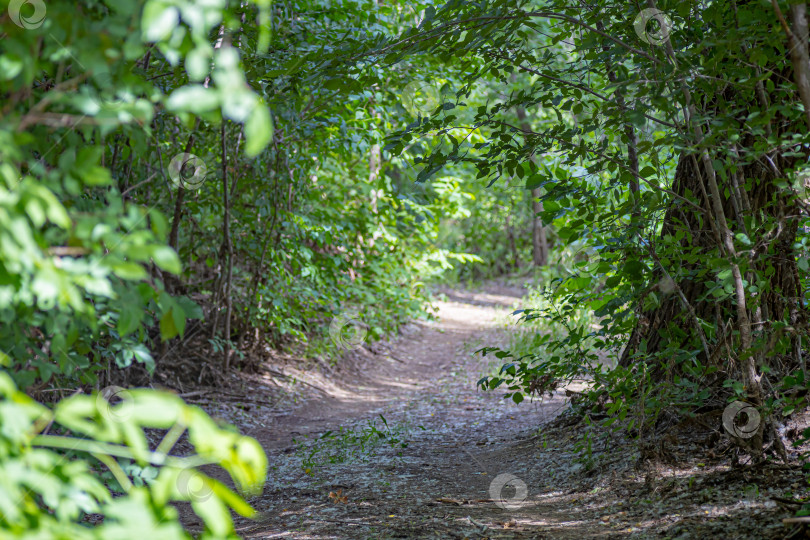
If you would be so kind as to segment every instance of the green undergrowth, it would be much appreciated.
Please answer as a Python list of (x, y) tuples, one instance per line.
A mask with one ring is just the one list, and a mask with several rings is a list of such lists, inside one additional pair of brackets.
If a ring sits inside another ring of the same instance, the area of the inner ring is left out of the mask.
[(539, 396), (548, 391), (552, 391), (559, 385), (577, 379), (592, 379), (603, 370), (604, 354), (600, 354), (597, 338), (601, 326), (591, 304), (571, 302), (571, 288), (578, 278), (580, 271), (588, 262), (581, 248), (570, 247), (553, 254), (553, 265), (535, 270), (533, 279), (526, 287), (528, 292), (516, 305), (514, 311), (500, 321), (508, 330), (504, 343), (480, 348), (477, 352), (497, 358), (501, 363), (489, 371), (477, 384), (484, 390), (507, 388), (505, 396), (520, 404), (528, 396)]
[(397, 457), (401, 457), (403, 450), (409, 446), (409, 439), (416, 429), (425, 430), (423, 426), (413, 426), (407, 423), (390, 424), (381, 413), (379, 417), (351, 427), (340, 427), (336, 430), (330, 430), (318, 436), (293, 439), (296, 457), (300, 459), (301, 469), (309, 476), (316, 477), (319, 471), (330, 465), (359, 461), (364, 462), (386, 449), (392, 449)]

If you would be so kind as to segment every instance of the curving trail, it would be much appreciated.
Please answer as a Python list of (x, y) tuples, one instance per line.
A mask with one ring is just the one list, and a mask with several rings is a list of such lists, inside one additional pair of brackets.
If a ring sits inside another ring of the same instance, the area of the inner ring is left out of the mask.
[[(238, 532), (248, 538), (515, 538), (535, 537), (553, 529), (555, 538), (568, 527), (576, 529), (565, 494), (546, 491), (540, 483), (544, 471), (534, 455), (538, 446), (537, 428), (557, 414), (565, 404), (561, 397), (539, 403), (512, 404), (498, 395), (477, 391), (475, 384), (481, 375), (501, 363), (494, 358), (470, 354), (474, 349), (498, 339), (497, 316), (503, 317), (521, 296), (521, 289), (491, 286), (481, 293), (447, 291), (447, 300), (438, 303), (438, 322), (410, 325), (393, 344), (372, 346), (376, 354), (362, 354), (350, 373), (338, 373), (333, 377), (342, 382), (327, 381), (324, 392), (308, 401), (289, 416), (279, 418), (270, 428), (249, 432), (263, 442), (273, 467), (264, 496), (251, 502), (263, 515), (259, 522), (245, 522)], [(393, 447), (384, 443), (362, 450), (344, 438), (312, 440), (328, 430), (352, 429), (359, 435), (371, 420), (379, 431), (385, 428), (378, 416), (382, 414), (399, 443)], [(329, 455), (344, 457), (343, 463), (328, 463)], [(307, 450), (291, 441), (307, 438)], [(304, 471), (304, 463), (316, 462), (307, 475)], [(311, 461), (304, 458), (317, 449)], [(502, 499), (495, 501), (500, 486)]]
[[(259, 408), (251, 422), (242, 422), (243, 431), (263, 442), (271, 467), (264, 494), (250, 502), (262, 515), (257, 521), (239, 520), (237, 532), (245, 538), (325, 539), (330, 538), (467, 538), (471, 539), (522, 538), (781, 538), (784, 531), (767, 498), (741, 500), (738, 492), (749, 480), (721, 467), (713, 469), (694, 463), (668, 469), (638, 469), (640, 455), (619, 438), (603, 437), (593, 442), (596, 465), (589, 470), (582, 464), (576, 444), (585, 427), (548, 425), (568, 403), (561, 393), (543, 401), (516, 405), (497, 394), (477, 391), (475, 381), (501, 364), (496, 358), (470, 354), (480, 346), (496, 344), (503, 335), (505, 317), (523, 293), (521, 289), (490, 284), (482, 292), (446, 291), (446, 300), (440, 303), (436, 322), (409, 325), (394, 342), (355, 351), (340, 366), (297, 386), (306, 397), (287, 415), (265, 417)], [(792, 482), (786, 472), (782, 482)]]

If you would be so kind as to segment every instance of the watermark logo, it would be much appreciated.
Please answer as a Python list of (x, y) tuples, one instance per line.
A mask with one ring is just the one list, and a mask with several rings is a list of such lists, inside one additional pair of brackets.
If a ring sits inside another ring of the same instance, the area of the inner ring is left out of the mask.
[(761, 421), (761, 416), (755, 407), (751, 404), (740, 401), (734, 401), (725, 408), (722, 415), (722, 422), (725, 429), (728, 433), (738, 438), (747, 439), (753, 437), (758, 432)]
[[(489, 490), (490, 496), (495, 502), (496, 506), (506, 510), (515, 510), (521, 507), (523, 502), (528, 496), (527, 484), (512, 474), (505, 473), (499, 475), (490, 483)], [(503, 495), (509, 494), (513, 489), (514, 493), (510, 498)]]
[(46, 15), (46, 7), (43, 0), (11, 0), (8, 6), (8, 12), (11, 19), (17, 26), (26, 29), (35, 29), (40, 27), (44, 22)]
[[(653, 8), (648, 8), (641, 11), (635, 19), (633, 25), (636, 33), (642, 41), (654, 45), (662, 45), (667, 41), (671, 32), (673, 26), (670, 17), (660, 10)], [(651, 24), (651, 21), (656, 21)]]
[(187, 190), (196, 190), (203, 184), (206, 178), (207, 168), (204, 161), (196, 155), (186, 153), (182, 153), (175, 156), (171, 161), (169, 165), (169, 175), (173, 183)]
[(367, 325), (360, 321), (358, 312), (351, 310), (340, 312), (331, 322), (329, 329), (329, 335), (333, 342), (340, 348), (347, 350), (352, 350), (357, 349), (364, 344), (367, 333)]
[(123, 422), (129, 419), (134, 409), (134, 402), (129, 391), (119, 386), (114, 385), (103, 388), (96, 397), (96, 406), (101, 415), (106, 419), (115, 422)]
[(181, 470), (178, 475), (176, 483), (177, 489), (181, 496), (191, 502), (204, 502), (212, 497), (213, 491), (203, 474), (193, 468), (187, 468)]
[(401, 100), (404, 107), (413, 117), (426, 117), (432, 114), (440, 102), (440, 93), (438, 88), (433, 84), (423, 81), (412, 81), (403, 88), (401, 95)]
[(676, 283), (672, 278), (668, 276), (664, 276), (658, 283), (658, 287), (662, 294), (667, 295), (673, 293), (676, 289)]

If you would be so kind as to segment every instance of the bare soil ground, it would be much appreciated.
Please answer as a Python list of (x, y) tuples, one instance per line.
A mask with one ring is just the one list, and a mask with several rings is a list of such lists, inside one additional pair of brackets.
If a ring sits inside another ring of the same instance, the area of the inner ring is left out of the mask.
[(296, 372), (294, 365), (276, 366), (244, 383), (238, 400), (220, 394), (218, 402), (205, 401), (206, 409), (237, 423), (244, 433), (257, 438), (266, 448), (271, 468), (264, 494), (250, 501), (261, 514), (260, 520), (238, 522), (238, 533), (247, 538), (325, 539), (330, 538), (725, 538), (783, 538), (804, 533), (781, 523), (799, 507), (789, 502), (807, 494), (807, 484), (798, 462), (754, 466), (732, 465), (732, 449), (722, 437), (719, 417), (677, 427), (665, 440), (637, 448), (619, 435), (592, 431), (589, 455), (580, 444), (590, 427), (560, 413), (569, 405), (562, 391), (552, 398), (516, 405), (499, 394), (478, 391), (475, 381), (499, 366), (497, 359), (470, 354), (477, 348), (495, 343), (504, 327), (496, 322), (524, 294), (521, 288), (492, 284), (479, 291), (447, 291), (436, 322), (410, 324), (396, 340), (352, 351), (338, 367)]

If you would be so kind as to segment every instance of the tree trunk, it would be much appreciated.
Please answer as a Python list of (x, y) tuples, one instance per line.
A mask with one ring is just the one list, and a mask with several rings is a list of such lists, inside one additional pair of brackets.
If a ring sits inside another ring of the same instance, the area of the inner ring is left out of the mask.
[[(739, 139), (741, 152), (733, 142), (729, 153), (704, 144), (711, 135), (712, 123), (699, 118), (726, 115), (732, 110), (754, 112), (769, 101), (739, 89), (724, 89), (720, 95), (694, 96), (687, 83), (682, 83), (687, 140), (694, 149), (681, 153), (672, 189), (678, 196), (698, 201), (697, 207), (686, 207), (680, 198), (673, 199), (665, 215), (661, 236), (671, 241), (679, 231), (684, 233), (680, 240), (684, 260), (670, 263), (679, 267), (678, 281), (665, 288), (679, 293), (666, 299), (648, 315), (642, 313), (619, 362), (627, 367), (638, 351), (651, 356), (669, 349), (695, 350), (695, 333), (702, 341), (702, 353), (698, 352), (698, 373), (716, 366), (719, 380), (724, 372), (743, 382), (747, 398), (756, 406), (764, 405), (762, 380), (774, 365), (786, 375), (802, 365), (801, 337), (807, 334), (807, 314), (804, 308), (794, 246), (800, 214), (790, 189), (778, 186), (796, 164), (796, 152), (781, 154), (785, 150), (758, 151), (756, 138), (749, 133)], [(771, 3), (786, 33), (792, 53), (794, 77), (801, 100), (810, 103), (807, 58), (807, 24), (804, 7), (793, 9), (794, 29), (803, 41), (800, 47), (779, 10), (777, 1)], [(760, 457), (765, 423), (760, 423), (752, 440), (739, 442)], [(721, 294), (713, 302), (709, 297), (722, 273), (730, 271), (731, 284), (724, 277), (722, 287), (731, 294)], [(667, 358), (665, 374), (696, 375), (677, 367), (673, 358)], [(658, 265), (657, 278), (669, 275), (650, 241), (648, 247)], [(664, 43), (669, 60), (677, 67), (676, 54), (667, 35)], [(714, 330), (714, 341), (708, 345), (700, 321)], [(644, 295), (663, 289), (661, 281), (647, 288)], [(745, 133), (745, 114), (735, 113), (740, 119), (740, 133)], [(777, 129), (795, 128), (790, 121), (779, 121)], [(699, 115), (695, 103), (709, 105)], [(662, 362), (651, 367), (661, 375)], [(648, 7), (656, 9), (656, 0), (647, 0)], [(789, 332), (788, 347), (784, 346), (783, 334)], [(793, 348), (792, 354), (784, 355), (785, 348)], [(688, 325), (684, 318), (691, 319), (693, 326)]]
[[(380, 144), (373, 144), (370, 151), (369, 166), (369, 185), (375, 187), (382, 166), (381, 149)], [(377, 213), (377, 190), (373, 188), (372, 195), (371, 205), (373, 213)]]
[(545, 227), (541, 219), (538, 217), (543, 210), (543, 204), (539, 199), (541, 195), (539, 187), (531, 191), (533, 218), (532, 242), (533, 250), (533, 261), (535, 266), (545, 266), (548, 264), (549, 250)]
[(225, 325), (225, 335), (223, 357), (224, 371), (229, 371), (231, 364), (231, 330), (232, 308), (233, 303), (232, 295), (233, 262), (234, 254), (233, 245), (230, 232), (230, 203), (228, 182), (227, 159), (226, 132), (226, 121), (223, 119), (221, 127), (221, 135), (223, 203), (224, 210), (223, 221), (223, 251), (227, 254), (228, 264), (225, 285), (225, 291), (224, 296), (226, 304)]
[(520, 262), (517, 248), (515, 238), (514, 229), (511, 223), (509, 216), (507, 214), (506, 221), (506, 227), (507, 239), (511, 255), (512, 255), (512, 266), (516, 271), (520, 266)]
[[(546, 266), (548, 263), (549, 253), (549, 249), (545, 227), (539, 216), (543, 211), (543, 205), (540, 200), (541, 192), (539, 188), (535, 188), (530, 191), (533, 215), (532, 228), (532, 240), (533, 262), (535, 266)], [(526, 110), (519, 106), (516, 110), (517, 116), (521, 123), (521, 129), (525, 132), (530, 133), (532, 128), (528, 125)]]
[[(737, 257), (743, 268), (748, 267), (746, 279), (750, 281), (755, 270), (763, 272), (770, 266), (773, 270), (761, 275), (770, 275), (760, 294), (748, 294), (747, 319), (760, 323), (754, 327), (752, 351), (745, 351), (743, 345), (747, 338), (740, 327), (736, 301), (733, 296), (722, 301), (706, 298), (707, 286), (715, 276), (713, 272), (704, 273), (708, 268), (706, 261), (721, 256), (716, 233), (707, 217), (710, 211), (709, 196), (700, 186), (701, 179), (706, 177), (705, 165), (692, 154), (684, 153), (679, 160), (672, 189), (679, 196), (690, 199), (706, 211), (702, 213), (678, 199), (671, 203), (665, 215), (660, 237), (686, 232), (679, 244), (684, 251), (695, 250), (698, 257), (696, 263), (671, 262), (669, 268), (660, 267), (654, 272), (655, 280), (644, 293), (656, 293), (662, 297), (660, 306), (649, 312), (639, 310), (639, 320), (621, 356), (620, 365), (629, 366), (633, 364), (635, 353), (643, 352), (648, 357), (672, 347), (689, 350), (704, 350), (692, 319), (707, 322), (718, 329), (709, 346), (709, 359), (703, 351), (698, 356), (703, 365), (715, 365), (723, 371), (731, 368), (735, 360), (742, 361), (751, 353), (758, 360), (753, 368), (759, 370), (775, 344), (772, 328), (775, 321), (792, 320), (797, 327), (807, 323), (806, 311), (801, 303), (801, 291), (794, 243), (798, 227), (797, 210), (791, 202), (787, 190), (777, 187), (775, 173), (759, 161), (741, 167), (741, 176), (751, 183), (750, 189), (737, 192), (745, 202), (735, 200), (735, 174), (727, 174), (729, 180), (719, 186), (721, 206), (726, 215), (732, 216), (747, 203), (750, 207), (746, 214), (749, 223), (760, 223), (759, 229), (746, 232), (737, 224), (746, 220), (729, 220), (732, 234), (744, 233), (754, 242), (753, 250), (741, 250)], [(785, 159), (777, 157), (776, 162), (785, 167), (791, 166)], [(666, 283), (669, 275), (681, 274), (673, 283)], [(760, 376), (749, 372), (744, 379)]]

